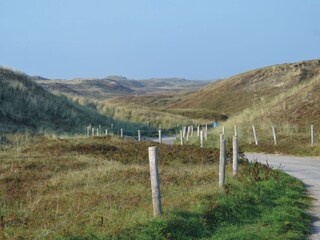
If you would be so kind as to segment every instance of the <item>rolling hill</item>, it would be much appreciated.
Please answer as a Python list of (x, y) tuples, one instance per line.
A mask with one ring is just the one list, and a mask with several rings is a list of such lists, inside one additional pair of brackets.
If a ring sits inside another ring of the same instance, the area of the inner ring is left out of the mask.
[(181, 100), (170, 105), (169, 107), (175, 109), (210, 109), (230, 116), (241, 112), (246, 109), (258, 104), (267, 103), (271, 101), (281, 93), (288, 92), (298, 86), (305, 84), (309, 84), (311, 80), (320, 75), (320, 60), (311, 60), (297, 63), (283, 64), (262, 68), (240, 74), (214, 83), (188, 96)]
[(102, 100), (108, 98), (118, 96), (125, 96), (132, 95), (130, 96), (155, 94), (178, 92), (196, 90), (210, 83), (210, 81), (194, 81), (177, 78), (161, 78), (141, 80), (132, 80), (119, 76), (111, 76), (99, 79), (95, 78), (64, 80), (50, 80), (38, 76), (33, 78), (42, 86), (50, 91), (75, 96), (79, 96), (98, 99)]
[(45, 131), (68, 132), (83, 132), (85, 126), (91, 123), (96, 124), (106, 125), (113, 122), (112, 118), (104, 116), (93, 110), (75, 103), (62, 96), (57, 96), (49, 92), (32, 80), (32, 78), (24, 74), (5, 68), (0, 67), (0, 132), (9, 132), (25, 130), (45, 132)]

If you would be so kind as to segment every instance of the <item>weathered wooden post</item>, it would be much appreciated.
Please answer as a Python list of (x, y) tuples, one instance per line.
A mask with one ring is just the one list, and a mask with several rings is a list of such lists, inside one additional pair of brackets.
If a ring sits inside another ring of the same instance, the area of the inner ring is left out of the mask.
[(187, 131), (186, 140), (189, 141), (190, 130), (190, 126), (188, 126)]
[(97, 128), (96, 131), (96, 136), (99, 136), (99, 128)]
[(141, 139), (141, 132), (142, 131), (138, 130), (138, 140), (140, 143)]
[(154, 147), (150, 147), (148, 148), (149, 156), (150, 170), (151, 184), (152, 192), (153, 212), (154, 216), (157, 217), (162, 215), (161, 199), (160, 188), (160, 182), (158, 170), (157, 148), (155, 145)]
[(105, 129), (105, 134), (107, 137), (108, 133), (108, 129)]
[(121, 127), (120, 132), (120, 137), (123, 138), (123, 129)]
[(200, 126), (198, 124), (197, 129), (197, 137), (200, 137)]
[(95, 129), (92, 127), (91, 131), (93, 132), (91, 132), (93, 137), (95, 134)]
[(206, 123), (205, 128), (205, 135), (204, 136), (205, 140), (207, 140), (208, 134), (208, 126)]
[(311, 146), (314, 146), (314, 125), (311, 125)]
[(233, 176), (237, 176), (238, 174), (238, 138), (237, 136), (233, 136)]
[(254, 138), (255, 144), (258, 145), (258, 138), (257, 140), (256, 130), (254, 125), (252, 125), (253, 134)]
[(219, 171), (219, 187), (224, 188), (225, 186), (225, 176), (226, 158), (226, 142), (223, 134), (220, 134), (220, 154)]
[(277, 139), (275, 126), (272, 126), (273, 137), (274, 141), (274, 145), (277, 145)]
[(223, 125), (222, 128), (221, 134), (225, 135), (225, 127)]
[(180, 139), (181, 145), (185, 145), (184, 144), (183, 132), (181, 129), (180, 131)]
[(234, 136), (238, 136), (238, 130), (236, 125), (234, 125)]
[(186, 127), (183, 127), (183, 138), (186, 138)]
[(200, 147), (203, 148), (204, 148), (204, 133), (202, 129), (200, 132)]
[(159, 143), (162, 144), (162, 137), (161, 130), (158, 131), (159, 139)]

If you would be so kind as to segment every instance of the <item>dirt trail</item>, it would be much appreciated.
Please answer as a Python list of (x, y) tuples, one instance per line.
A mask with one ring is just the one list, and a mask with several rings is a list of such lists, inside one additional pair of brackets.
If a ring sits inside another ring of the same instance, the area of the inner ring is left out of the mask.
[(320, 158), (299, 157), (268, 154), (254, 153), (246, 153), (246, 157), (250, 160), (256, 160), (259, 162), (264, 163), (268, 162), (269, 164), (275, 168), (279, 168), (292, 176), (297, 178), (301, 180), (305, 183), (308, 190), (312, 197), (315, 198), (314, 205), (312, 210), (312, 214), (318, 219), (313, 223), (313, 233), (309, 239), (314, 240), (320, 240)]

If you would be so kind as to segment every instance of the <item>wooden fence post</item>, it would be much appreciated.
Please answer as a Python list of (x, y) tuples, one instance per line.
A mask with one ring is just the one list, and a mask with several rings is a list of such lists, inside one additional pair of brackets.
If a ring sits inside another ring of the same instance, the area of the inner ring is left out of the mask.
[(184, 144), (183, 132), (181, 129), (180, 131), (180, 139), (181, 145), (185, 145)]
[(162, 144), (162, 137), (161, 130), (158, 131), (159, 139), (159, 143)]
[(238, 138), (237, 136), (233, 136), (233, 176), (237, 176), (238, 174)]
[(202, 129), (200, 132), (200, 147), (203, 148), (204, 148), (204, 133)]
[(90, 135), (91, 131), (90, 126), (87, 126), (87, 136), (90, 136), (91, 134)]
[(183, 138), (186, 138), (186, 127), (183, 127)]
[(258, 145), (258, 138), (257, 140), (256, 130), (254, 125), (252, 125), (253, 134), (254, 138), (255, 144)]
[(188, 126), (187, 131), (186, 140), (189, 141), (190, 131), (190, 126)]
[(224, 188), (225, 184), (225, 176), (226, 158), (226, 142), (223, 134), (220, 134), (220, 154), (219, 171), (219, 187)]
[(95, 129), (94, 128), (90, 129), (92, 130), (91, 134), (92, 132), (92, 136), (95, 136)]
[(197, 137), (200, 137), (200, 126), (198, 124), (197, 129)]
[(123, 138), (123, 129), (121, 127), (120, 132), (120, 137)]
[(273, 137), (274, 141), (274, 145), (277, 145), (277, 139), (275, 126), (272, 126)]
[(223, 125), (221, 134), (225, 135), (225, 127)]
[(99, 128), (97, 128), (96, 131), (96, 136), (99, 136)]
[(152, 192), (153, 212), (154, 216), (157, 217), (162, 215), (161, 199), (160, 186), (160, 182), (158, 170), (157, 148), (157, 147), (153, 146), (155, 147), (149, 147), (148, 150), (149, 154), (150, 172), (151, 184)]
[(204, 136), (205, 140), (207, 140), (208, 134), (208, 126), (206, 123), (205, 128), (205, 135)]
[(238, 132), (237, 127), (238, 126), (234, 125), (234, 136), (238, 136)]
[(141, 132), (142, 131), (138, 130), (138, 140), (140, 143), (141, 139)]
[(107, 137), (108, 133), (108, 129), (105, 129), (105, 134)]
[(311, 146), (314, 146), (314, 125), (311, 125)]

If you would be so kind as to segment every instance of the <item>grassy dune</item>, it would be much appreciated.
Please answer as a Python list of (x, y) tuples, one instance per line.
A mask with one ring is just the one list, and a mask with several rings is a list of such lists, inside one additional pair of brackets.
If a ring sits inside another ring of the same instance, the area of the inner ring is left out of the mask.
[(100, 114), (93, 108), (78, 104), (68, 99), (64, 96), (58, 96), (49, 92), (32, 80), (32, 78), (25, 74), (5, 68), (0, 67), (0, 133), (29, 131), (33, 132), (63, 134), (64, 133), (84, 133), (86, 126), (90, 124), (96, 127), (100, 125), (104, 128), (109, 128), (112, 123), (115, 130), (121, 128), (133, 130), (150, 128), (145, 122), (131, 122), (125, 119), (113, 119), (113, 116)]
[[(250, 151), (274, 152), (301, 155), (320, 155), (320, 113), (317, 107), (320, 102), (318, 94), (320, 87), (320, 75), (316, 75), (307, 82), (302, 83), (279, 95), (268, 102), (263, 102), (251, 107), (232, 117), (226, 122), (221, 124), (219, 128), (212, 130), (209, 134), (209, 144), (217, 146), (217, 142), (218, 136), (221, 132), (221, 127), (224, 126), (226, 130), (226, 138), (232, 139), (234, 125), (238, 125), (239, 139), (245, 150)], [(252, 125), (255, 125), (259, 142), (259, 146), (255, 146), (252, 131)], [(274, 146), (272, 131), (271, 125), (276, 127), (278, 145)], [(311, 148), (311, 128), (311, 124), (314, 125), (314, 135), (315, 145)]]
[(310, 218), (304, 212), (310, 202), (306, 196), (303, 183), (280, 172), (258, 164), (251, 165), (242, 159), (238, 179), (230, 177), (231, 165), (227, 163), (227, 184), (225, 192), (217, 188), (218, 168), (218, 149), (202, 149), (190, 146), (159, 145), (159, 162), (162, 198), (164, 214), (159, 220), (152, 217), (151, 197), (149, 167), (147, 158), (147, 147), (155, 144), (148, 142), (139, 143), (110, 137), (87, 138), (83, 137), (62, 139), (43, 137), (32, 137), (28, 135), (10, 135), (0, 146), (0, 218), (0, 239), (219, 239), (302, 239), (309, 230)]
[(133, 123), (138, 124), (144, 123), (146, 126), (150, 126), (155, 128), (170, 129), (192, 124), (198, 124), (207, 122), (207, 120), (200, 118), (195, 118), (196, 114), (192, 111), (187, 116), (183, 116), (183, 115), (176, 111), (170, 111), (166, 112), (160, 109), (155, 109), (148, 107), (135, 105), (125, 104), (119, 104), (108, 101), (101, 101), (80, 97), (72, 97), (71, 99), (75, 102), (80, 104), (86, 106), (93, 108), (103, 115), (111, 117), (115, 120), (120, 121), (124, 121)]
[(290, 91), (297, 86), (309, 83), (311, 79), (320, 74), (320, 60), (312, 60), (302, 62), (286, 64), (281, 64), (254, 70), (240, 74), (231, 77), (214, 83), (177, 102), (170, 105), (170, 108), (179, 108), (208, 109), (216, 111), (231, 117), (231, 116), (241, 112), (246, 109), (261, 103), (265, 103), (271, 101), (279, 95), (284, 92)]

